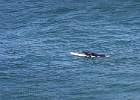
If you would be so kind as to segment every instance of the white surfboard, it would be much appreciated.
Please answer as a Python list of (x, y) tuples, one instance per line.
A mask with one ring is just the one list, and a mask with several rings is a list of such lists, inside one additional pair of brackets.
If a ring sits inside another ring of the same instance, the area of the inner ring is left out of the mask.
[[(77, 56), (86, 57), (90, 57), (88, 56), (84, 54), (83, 54), (72, 52), (69, 53), (72, 54), (73, 56)], [(96, 56), (89, 56), (93, 58)], [(109, 57), (109, 55), (106, 55), (106, 57)]]
[[(71, 52), (70, 53), (74, 56), (79, 56), (86, 57), (90, 57), (88, 56), (84, 54), (82, 54)], [(91, 56), (91, 57), (95, 57), (96, 56)]]

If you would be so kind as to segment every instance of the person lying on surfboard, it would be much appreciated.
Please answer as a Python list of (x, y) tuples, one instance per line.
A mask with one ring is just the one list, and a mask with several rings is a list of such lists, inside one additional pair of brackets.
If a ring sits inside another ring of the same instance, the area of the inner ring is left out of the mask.
[(83, 51), (83, 55), (84, 54), (90, 57), (92, 56), (99, 57), (106, 57), (106, 55), (104, 54), (100, 54), (94, 53), (87, 51)]

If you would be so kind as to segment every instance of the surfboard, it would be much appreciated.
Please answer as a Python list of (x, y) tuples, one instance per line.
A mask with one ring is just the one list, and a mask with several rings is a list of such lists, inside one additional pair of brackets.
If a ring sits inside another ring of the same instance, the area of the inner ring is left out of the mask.
[[(69, 53), (72, 54), (74, 56), (79, 56), (84, 57), (88, 57), (90, 56), (88, 56), (84, 54), (83, 54), (72, 52)], [(90, 57), (95, 57), (96, 56), (92, 56)]]
[[(70, 52), (71, 55), (76, 56), (87, 57), (90, 57), (88, 56), (84, 54), (77, 53), (73, 52)], [(111, 57), (108, 55), (104, 56), (107, 57)], [(96, 57), (94, 56), (90, 56), (92, 58)], [(100, 57), (99, 55), (98, 57)]]

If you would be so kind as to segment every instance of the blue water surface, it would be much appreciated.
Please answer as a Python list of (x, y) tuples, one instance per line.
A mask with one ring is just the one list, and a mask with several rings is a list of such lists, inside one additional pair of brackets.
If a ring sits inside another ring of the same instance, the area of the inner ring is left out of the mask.
[[(0, 3), (0, 71), (0, 100), (140, 100), (140, 49), (140, 0), (66, 0), (1, 0)], [(76, 57), (71, 55), (70, 52), (75, 52), (80, 53), (84, 50), (88, 50), (96, 53), (109, 54), (110, 58), (96, 58)]]

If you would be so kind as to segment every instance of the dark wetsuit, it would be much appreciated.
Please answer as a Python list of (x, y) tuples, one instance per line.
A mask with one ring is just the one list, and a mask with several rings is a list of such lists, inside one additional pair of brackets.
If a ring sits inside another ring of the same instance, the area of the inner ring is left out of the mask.
[(98, 54), (87, 51), (83, 51), (83, 55), (84, 54), (90, 57), (92, 56), (99, 57), (106, 57), (106, 55), (104, 54)]

